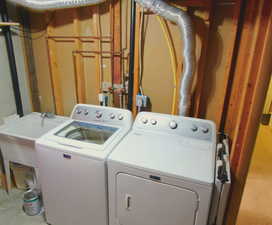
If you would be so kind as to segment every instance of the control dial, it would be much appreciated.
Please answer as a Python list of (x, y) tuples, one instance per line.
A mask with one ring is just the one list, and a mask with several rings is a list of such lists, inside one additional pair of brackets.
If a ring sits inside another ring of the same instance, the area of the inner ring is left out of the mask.
[(169, 126), (171, 129), (176, 129), (178, 126), (177, 122), (173, 120), (174, 121), (170, 121)]
[(76, 109), (75, 113), (76, 111), (76, 114), (81, 114), (83, 112), (79, 109)]
[(98, 111), (96, 113), (96, 118), (98, 118), (98, 119), (102, 117), (102, 112)]
[(203, 127), (201, 129), (204, 134), (205, 132), (205, 134), (209, 132), (209, 128)]
[(148, 120), (147, 118), (142, 118), (141, 120), (143, 124), (147, 124)]
[(123, 120), (124, 118), (125, 117), (121, 114), (118, 115), (118, 120)]
[(156, 125), (157, 123), (157, 121), (153, 119), (152, 118), (150, 122), (152, 125)]
[(115, 117), (115, 116), (112, 112), (110, 115), (110, 119), (114, 119)]

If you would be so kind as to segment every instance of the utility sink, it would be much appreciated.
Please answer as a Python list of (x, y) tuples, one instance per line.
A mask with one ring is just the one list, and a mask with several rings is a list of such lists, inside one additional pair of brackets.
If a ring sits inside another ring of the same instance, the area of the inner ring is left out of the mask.
[(10, 175), (10, 168), (9, 166), (10, 162), (15, 162), (24, 165), (32, 167), (35, 169), (36, 176), (38, 179), (38, 168), (36, 156), (35, 145), (35, 140), (52, 129), (65, 122), (70, 118), (68, 117), (55, 116), (51, 118), (42, 118), (40, 113), (35, 112), (20, 118), (16, 118), (8, 120), (4, 125), (0, 126), (0, 147), (2, 154), (4, 162), (5, 172), (7, 180), (7, 188), (9, 192), (11, 186)]

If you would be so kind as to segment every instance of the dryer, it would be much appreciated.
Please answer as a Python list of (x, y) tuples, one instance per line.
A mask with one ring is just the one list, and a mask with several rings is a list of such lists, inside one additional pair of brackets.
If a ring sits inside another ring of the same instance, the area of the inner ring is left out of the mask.
[(38, 157), (38, 164), (40, 171), (40, 178), (47, 223), (54, 225), (108, 225), (107, 185), (107, 170), (106, 159), (110, 153), (123, 138), (131, 128), (132, 122), (132, 116), (130, 111), (114, 108), (90, 105), (81, 105), (76, 105), (71, 115), (71, 119), (51, 131), (36, 141), (36, 146)]
[(216, 128), (214, 123), (210, 121), (200, 119), (146, 112), (140, 112), (137, 117), (132, 129), (124, 139), (118, 145), (108, 158), (109, 212), (109, 217), (110, 225), (179, 225), (183, 224), (190, 225), (207, 225), (212, 197), (215, 178), (216, 136)]

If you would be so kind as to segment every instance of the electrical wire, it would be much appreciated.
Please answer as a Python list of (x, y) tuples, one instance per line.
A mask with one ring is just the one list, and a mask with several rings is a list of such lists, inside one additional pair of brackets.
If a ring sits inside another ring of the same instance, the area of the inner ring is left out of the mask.
[(177, 60), (176, 53), (174, 47), (173, 40), (172, 40), (170, 32), (165, 20), (161, 17), (157, 15), (156, 17), (158, 20), (160, 24), (166, 40), (170, 55), (171, 59), (171, 63), (173, 75), (173, 96), (172, 101), (171, 114), (176, 114), (177, 108), (177, 85), (178, 77), (177, 64)]

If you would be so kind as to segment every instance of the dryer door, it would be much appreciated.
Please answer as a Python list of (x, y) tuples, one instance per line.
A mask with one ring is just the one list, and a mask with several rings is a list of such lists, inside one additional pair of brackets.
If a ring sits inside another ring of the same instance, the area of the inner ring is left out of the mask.
[(117, 215), (120, 225), (180, 225), (182, 224), (191, 225), (195, 224), (196, 214), (198, 206), (198, 199), (196, 193), (192, 191), (171, 185), (166, 184), (130, 175), (121, 173), (117, 175)]

